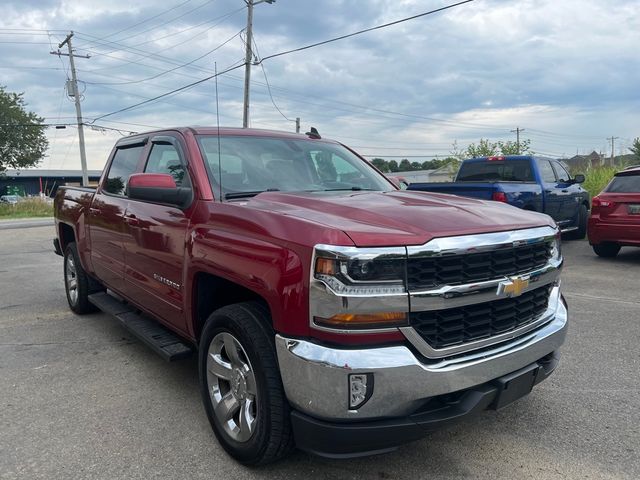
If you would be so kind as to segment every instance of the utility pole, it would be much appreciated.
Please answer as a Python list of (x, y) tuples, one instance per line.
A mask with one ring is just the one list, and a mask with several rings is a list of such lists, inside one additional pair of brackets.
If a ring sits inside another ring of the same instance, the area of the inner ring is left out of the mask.
[(250, 78), (252, 59), (252, 35), (253, 13), (253, 7), (263, 2), (271, 4), (275, 2), (275, 0), (245, 0), (248, 10), (247, 18), (246, 37), (245, 69), (244, 95), (243, 116), (243, 128), (248, 128), (249, 118), (250, 83)]
[[(80, 103), (80, 97), (78, 89), (74, 59), (75, 57), (86, 58), (90, 58), (90, 55), (75, 55), (73, 52), (71, 39), (74, 35), (73, 31), (71, 31), (64, 41), (59, 44), (59, 49), (61, 48), (66, 44), (68, 48), (68, 54), (65, 54), (59, 51), (49, 53), (60, 56), (68, 56), (70, 61), (70, 66), (72, 78), (71, 83), (72, 92), (71, 94), (74, 98), (77, 117), (77, 121), (82, 174), (82, 186), (88, 186), (88, 175), (86, 157), (85, 144), (82, 115)], [(67, 86), (67, 94), (69, 94), (68, 89), (68, 83)]]
[(296, 117), (296, 133), (300, 133), (300, 117)]
[(611, 145), (611, 157), (610, 162), (611, 166), (614, 166), (614, 141), (620, 137), (616, 137), (613, 136), (608, 138), (609, 141), (610, 139)]
[(522, 129), (518, 127), (514, 130), (511, 130), (512, 133), (516, 133), (517, 137), (517, 154), (520, 154), (520, 132), (522, 132), (526, 129)]

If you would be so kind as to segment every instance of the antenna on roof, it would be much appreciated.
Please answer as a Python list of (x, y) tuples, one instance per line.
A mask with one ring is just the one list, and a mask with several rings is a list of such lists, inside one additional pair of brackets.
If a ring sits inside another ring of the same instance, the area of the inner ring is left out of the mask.
[(222, 179), (221, 156), (221, 148), (220, 131), (219, 108), (218, 91), (217, 66), (217, 62), (214, 62), (215, 83), (216, 99), (216, 108), (217, 130), (218, 156), (218, 170), (219, 176), (218, 180), (219, 186), (219, 201), (223, 202), (222, 201)]
[(309, 132), (304, 133), (311, 138), (316, 139), (321, 139), (321, 137), (318, 131), (315, 127), (311, 127)]

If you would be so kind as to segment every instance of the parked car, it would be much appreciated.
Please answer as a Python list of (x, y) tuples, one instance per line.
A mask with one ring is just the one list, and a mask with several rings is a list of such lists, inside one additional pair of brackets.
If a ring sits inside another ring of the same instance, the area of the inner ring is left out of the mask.
[(589, 241), (595, 253), (602, 257), (615, 257), (623, 246), (640, 246), (640, 167), (634, 166), (617, 173), (601, 193), (592, 199), (592, 208), (588, 224), (588, 235)]
[(581, 239), (585, 237), (589, 207), (589, 193), (579, 185), (584, 182), (583, 174), (572, 177), (564, 166), (556, 160), (531, 156), (517, 156), (494, 156), (469, 159), (462, 162), (454, 182), (422, 183), (411, 183), (407, 190), (415, 190), (454, 194), (463, 196), (503, 202), (524, 209), (548, 214), (556, 221), (563, 233), (567, 233), (570, 238)]
[(4, 196), (0, 196), (0, 203), (10, 204), (14, 205), (21, 201), (21, 197), (17, 195), (2, 195)]
[(314, 132), (306, 135), (261, 130), (199, 127), (157, 131), (119, 139), (112, 151), (97, 189), (60, 186), (55, 198), (56, 252), (64, 257), (62, 274), (70, 310), (82, 315), (96, 307), (107, 312), (167, 360), (176, 360), (197, 352), (202, 400), (211, 425), (222, 447), (241, 463), (259, 465), (282, 457), (296, 445), (301, 449), (333, 458), (383, 452), (424, 436), (429, 430), (487, 409), (499, 409), (522, 397), (554, 371), (567, 330), (568, 312), (560, 292), (561, 252), (559, 231), (551, 217), (495, 202), (396, 189), (387, 178), (351, 150)]

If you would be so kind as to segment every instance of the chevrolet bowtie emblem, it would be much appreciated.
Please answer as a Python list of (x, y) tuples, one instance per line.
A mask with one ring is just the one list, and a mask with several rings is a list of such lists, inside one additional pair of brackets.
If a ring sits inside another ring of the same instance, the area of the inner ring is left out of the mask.
[(500, 282), (498, 286), (497, 295), (501, 295), (503, 294), (509, 297), (515, 297), (520, 296), (529, 285), (529, 276), (525, 277), (512, 277), (505, 281)]

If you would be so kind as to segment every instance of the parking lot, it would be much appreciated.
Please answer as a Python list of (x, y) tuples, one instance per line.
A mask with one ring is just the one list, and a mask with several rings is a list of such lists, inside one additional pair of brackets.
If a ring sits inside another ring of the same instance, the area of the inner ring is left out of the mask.
[(624, 249), (615, 260), (596, 258), (586, 241), (564, 243), (563, 250), (566, 260), (562, 286), (570, 307), (571, 325), (559, 370), (528, 397), (498, 412), (490, 411), (382, 456), (340, 461), (321, 459), (299, 452), (280, 463), (260, 469), (247, 469), (232, 461), (217, 444), (200, 402), (195, 359), (169, 365), (133, 338), (115, 321), (103, 314), (76, 317), (67, 307), (62, 280), (62, 259), (52, 252), (53, 226), (0, 229), (0, 478), (223, 478), (310, 479), (485, 478), (640, 478), (640, 346), (640, 301), (638, 297), (640, 249)]

